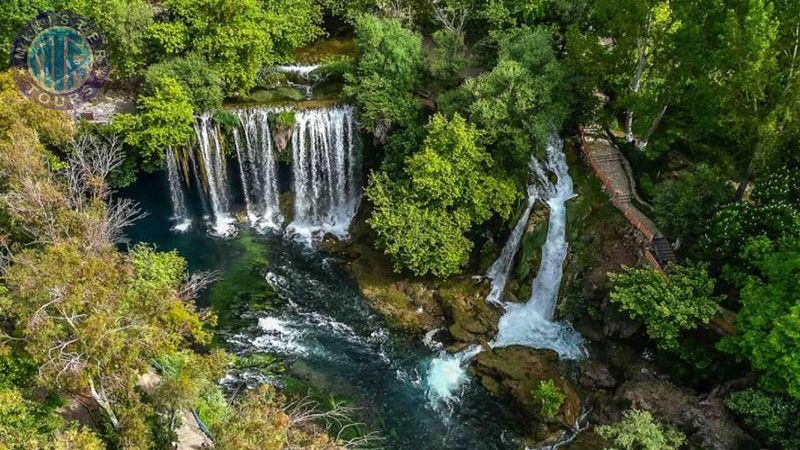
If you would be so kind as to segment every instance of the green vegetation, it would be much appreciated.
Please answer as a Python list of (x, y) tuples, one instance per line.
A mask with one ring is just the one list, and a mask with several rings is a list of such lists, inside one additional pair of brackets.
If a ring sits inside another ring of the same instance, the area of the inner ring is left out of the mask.
[(721, 343), (721, 348), (749, 361), (754, 369), (763, 373), (759, 383), (766, 389), (773, 392), (786, 393), (800, 400), (800, 337), (796, 334), (800, 326), (800, 240), (787, 241), (776, 251), (772, 251), (773, 244), (767, 239), (762, 237), (751, 241), (745, 250), (759, 275), (749, 277), (740, 294), (741, 307), (736, 322), (740, 330), (737, 335), (725, 338)]
[(566, 398), (564, 394), (555, 384), (552, 380), (544, 380), (539, 383), (539, 385), (531, 391), (531, 395), (536, 403), (540, 405), (540, 413), (543, 418), (552, 418), (558, 413)]
[[(564, 289), (572, 316), (590, 321), (609, 320), (617, 308), (642, 326), (659, 359), (666, 354), (693, 364), (682, 379), (703, 380), (703, 392), (752, 371), (755, 382), (730, 396), (727, 405), (748, 429), (773, 447), (798, 448), (796, 420), (800, 398), (800, 143), (800, 2), (793, 0), (596, 0), (380, 2), (373, 0), (6, 0), (0, 3), (0, 52), (7, 54), (20, 26), (42, 11), (69, 9), (91, 18), (103, 31), (110, 45), (112, 66), (108, 87), (135, 98), (136, 112), (116, 115), (110, 126), (76, 125), (64, 114), (35, 107), (20, 95), (9, 72), (0, 74), (0, 448), (159, 448), (168, 445), (185, 410), (194, 408), (214, 430), (219, 448), (333, 448), (338, 446), (315, 421), (299, 421), (280, 394), (263, 388), (228, 403), (216, 381), (227, 368), (280, 371), (282, 366), (270, 356), (231, 359), (214, 348), (213, 327), (238, 327), (238, 308), (269, 309), (276, 296), (263, 277), (264, 251), (254, 237), (243, 232), (236, 242), (242, 252), (208, 295), (221, 320), (197, 311), (193, 296), (200, 290), (180, 255), (144, 246), (121, 247), (123, 228), (139, 214), (134, 205), (113, 196), (111, 189), (134, 182), (137, 172), (161, 169), (167, 148), (179, 152), (193, 141), (195, 117), (207, 112), (226, 134), (237, 124), (236, 116), (220, 110), (224, 102), (280, 102), (290, 109), (269, 117), (276, 129), (291, 129), (297, 109), (350, 101), (371, 141), (363, 155), (369, 172), (364, 217), (353, 268), (379, 310), (415, 334), (444, 325), (458, 341), (483, 339), (496, 325), (495, 311), (481, 304), (468, 275), (484, 273), (516, 220), (529, 179), (529, 160), (539, 158), (552, 137), (574, 136), (590, 125), (626, 155), (642, 198), (632, 200), (675, 245), (679, 262), (661, 270), (621, 267), (638, 263), (641, 245), (575, 157), (570, 163), (580, 197), (568, 203), (570, 255)], [(631, 410), (620, 423), (598, 429), (613, 448), (678, 448), (685, 440), (680, 433), (655, 421), (649, 412)], [(524, 233), (508, 296), (527, 297), (545, 234), (544, 208), (537, 208)], [(55, 413), (69, 395), (90, 396), (99, 406), (103, 424), (89, 431)], [(325, 82), (312, 103), (273, 68), (274, 64), (321, 63), (310, 82)], [(545, 419), (559, 414), (565, 394), (547, 380), (531, 391)], [(427, 295), (411, 296), (405, 277), (439, 284)], [(156, 360), (161, 368), (159, 385), (148, 391), (139, 384)], [(708, 324), (733, 323), (722, 338)], [(284, 193), (281, 204), (289, 214), (292, 199)]]
[(295, 112), (290, 110), (289, 110), (276, 113), (270, 116), (270, 121), (277, 127), (282, 130), (290, 129), (296, 122)]
[(456, 273), (467, 261), (472, 244), (464, 235), (474, 224), (483, 222), (496, 212), (507, 217), (514, 197), (513, 185), (506, 180), (490, 176), (494, 160), (479, 144), (480, 132), (456, 114), (451, 121), (439, 115), (434, 116), (426, 128), (427, 133), (422, 150), (405, 160), (405, 180), (392, 181), (386, 173), (378, 173), (372, 177), (366, 194), (375, 207), (369, 223), (378, 234), (381, 243), (394, 260), (396, 269), (406, 268), (418, 275), (429, 273), (443, 277)]
[(654, 420), (650, 412), (633, 409), (624, 412), (622, 420), (616, 424), (598, 427), (596, 431), (613, 445), (607, 450), (678, 450), (685, 442), (685, 436), (670, 426), (662, 425)]
[(675, 351), (681, 350), (680, 339), (683, 332), (697, 328), (700, 324), (707, 324), (714, 315), (719, 299), (713, 296), (714, 282), (708, 275), (706, 267), (701, 266), (671, 266), (669, 278), (652, 269), (626, 268), (622, 274), (609, 274), (612, 285), (611, 300), (616, 303), (633, 318), (645, 324), (648, 334), (660, 348)]
[(666, 181), (660, 185), (653, 199), (653, 213), (660, 230), (672, 237), (696, 240), (706, 231), (710, 217), (723, 205), (732, 200), (733, 192), (725, 184), (724, 177), (719, 169), (702, 164), (689, 172), (683, 173), (676, 179)]
[(779, 395), (770, 394), (758, 389), (751, 388), (743, 391), (734, 392), (728, 399), (726, 403), (731, 410), (743, 420), (745, 424), (763, 437), (768, 444), (777, 448), (792, 449), (800, 448), (800, 432), (796, 425), (796, 420), (800, 413), (800, 401)]
[(193, 109), (190, 97), (178, 81), (165, 76), (154, 83), (152, 95), (142, 95), (139, 99), (140, 113), (135, 115), (123, 114), (116, 116), (112, 129), (116, 132), (122, 133), (125, 137), (124, 142), (139, 149), (140, 160), (143, 167), (151, 170), (159, 167), (167, 148), (178, 148), (186, 144), (193, 136), (192, 126), (194, 119), (192, 113)]
[(362, 121), (367, 130), (379, 135), (394, 126), (407, 126), (415, 120), (420, 106), (413, 93), (420, 85), (423, 61), (422, 41), (420, 36), (402, 27), (399, 21), (388, 19), (380, 19), (374, 16), (365, 15), (356, 20), (356, 29), (358, 54), (355, 72), (346, 76), (347, 84), (345, 94), (352, 96), (360, 111)]

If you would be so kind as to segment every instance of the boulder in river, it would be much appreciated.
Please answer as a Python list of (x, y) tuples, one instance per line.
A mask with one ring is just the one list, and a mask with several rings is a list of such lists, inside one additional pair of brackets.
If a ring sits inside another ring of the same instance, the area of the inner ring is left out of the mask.
[[(496, 348), (478, 354), (471, 366), (471, 370), (492, 395), (506, 399), (520, 412), (525, 422), (533, 425), (529, 432), (537, 442), (548, 441), (557, 436), (565, 430), (573, 428), (582, 408), (581, 401), (573, 386), (564, 376), (560, 366), (558, 354), (554, 351), (545, 349), (536, 349), (520, 346), (513, 346), (505, 348)], [(541, 382), (551, 380), (565, 396), (564, 401), (555, 417), (549, 419), (541, 416), (540, 407), (532, 392)]]

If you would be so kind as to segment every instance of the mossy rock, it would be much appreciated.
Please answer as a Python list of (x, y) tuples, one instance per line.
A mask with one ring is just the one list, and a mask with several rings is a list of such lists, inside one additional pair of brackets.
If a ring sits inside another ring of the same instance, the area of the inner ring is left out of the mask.
[(291, 223), (294, 217), (294, 199), (295, 201), (294, 193), (289, 191), (284, 193), (280, 194), (279, 199), (279, 207), (282, 215), (284, 219), (284, 223)]
[[(275, 113), (274, 113), (269, 116), (269, 120), (272, 126), (271, 131), (272, 137), (279, 155), (279, 160), (284, 154), (288, 154), (287, 147), (292, 135), (293, 128), (296, 122), (295, 112), (291, 110), (287, 110)], [(291, 156), (289, 156), (289, 162), (291, 162)]]
[[(535, 425), (526, 432), (537, 435), (537, 439), (544, 439), (542, 430), (537, 428), (536, 424), (544, 425), (547, 430), (558, 430), (566, 427), (571, 429), (582, 409), (581, 401), (575, 389), (563, 374), (563, 370), (556, 352), (545, 349), (533, 349), (521, 346), (510, 347), (487, 350), (476, 356), (470, 370), (493, 395), (511, 400), (514, 407), (526, 417), (530, 419), (529, 423)], [(530, 392), (542, 382), (550, 379), (566, 397), (556, 416), (550, 419), (541, 417), (540, 406)]]
[(484, 280), (478, 283), (470, 277), (459, 277), (443, 282), (438, 291), (438, 298), (447, 316), (452, 323), (449, 328), (450, 333), (457, 341), (471, 343), (491, 340), (497, 332), (497, 325), (500, 315), (500, 311), (494, 307), (486, 303), (485, 299), (489, 291), (488, 283)]

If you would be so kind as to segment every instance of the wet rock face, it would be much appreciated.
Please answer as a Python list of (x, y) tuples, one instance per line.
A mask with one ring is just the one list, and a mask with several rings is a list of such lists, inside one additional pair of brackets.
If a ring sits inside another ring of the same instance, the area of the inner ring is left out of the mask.
[(650, 411), (658, 419), (674, 425), (687, 434), (690, 443), (704, 449), (723, 450), (750, 449), (759, 448), (758, 444), (738, 426), (720, 398), (705, 398), (697, 395), (690, 389), (679, 387), (666, 380), (654, 378), (627, 381), (618, 390), (615, 396), (615, 400), (631, 407)]
[(271, 131), (272, 133), (273, 141), (279, 153), (283, 154), (286, 150), (290, 139), (292, 135), (292, 127), (283, 127), (273, 126)]
[[(533, 349), (520, 346), (487, 350), (476, 356), (470, 370), (493, 395), (507, 399), (526, 417), (529, 424), (541, 425), (530, 430), (539, 439), (546, 439), (566, 428), (572, 428), (581, 411), (581, 401), (576, 391), (567, 379), (563, 376), (557, 352), (551, 350)], [(565, 396), (565, 400), (558, 413), (553, 419), (540, 418), (540, 406), (530, 392), (543, 381), (552, 380)]]
[(455, 340), (464, 343), (482, 342), (491, 340), (497, 334), (497, 325), (500, 315), (500, 311), (486, 303), (485, 299), (489, 289), (488, 284), (484, 281), (477, 285), (472, 279), (465, 278), (442, 283), (437, 292), (437, 298), (450, 322), (449, 332)]
[(617, 381), (610, 369), (605, 363), (597, 360), (588, 359), (581, 361), (579, 368), (579, 376), (578, 380), (581, 386), (591, 389), (608, 389), (613, 388), (617, 385)]

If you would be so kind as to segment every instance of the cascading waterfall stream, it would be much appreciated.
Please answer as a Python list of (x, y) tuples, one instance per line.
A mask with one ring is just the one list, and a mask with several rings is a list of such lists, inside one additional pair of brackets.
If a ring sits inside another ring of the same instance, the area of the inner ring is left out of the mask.
[(305, 240), (311, 240), (314, 236), (329, 233), (342, 238), (347, 236), (348, 229), (357, 209), (360, 198), (359, 155), (353, 123), (353, 108), (348, 106), (325, 109), (304, 110), (296, 113), (296, 123), (292, 136), (293, 164), (294, 218), (288, 230)]
[(579, 359), (587, 356), (580, 335), (567, 324), (552, 322), (563, 273), (563, 265), (568, 252), (568, 245), (566, 241), (566, 202), (575, 196), (572, 180), (568, 173), (568, 169), (560, 140), (554, 140), (548, 147), (548, 156), (546, 168), (557, 176), (556, 184), (544, 183), (543, 189), (550, 211), (547, 238), (543, 246), (540, 268), (533, 282), (530, 299), (524, 304), (509, 302), (504, 303), (506, 311), (500, 320), (498, 326), (499, 330), (494, 340), (489, 344), (493, 347), (504, 347), (514, 345), (521, 345), (537, 348), (547, 348), (557, 351), (563, 359)]
[[(193, 183), (196, 187), (204, 214), (209, 220), (211, 235), (229, 236), (235, 233), (235, 207), (242, 206), (249, 225), (259, 231), (283, 229), (285, 220), (280, 208), (279, 151), (291, 151), (292, 189), (294, 196), (294, 218), (287, 228), (288, 233), (309, 244), (328, 233), (344, 239), (361, 200), (361, 155), (352, 106), (335, 106), (328, 108), (295, 111), (295, 123), (291, 129), (278, 131), (290, 133), (287, 149), (279, 149), (273, 141), (277, 139), (270, 121), (271, 115), (288, 110), (284, 108), (249, 108), (230, 111), (240, 122), (231, 129), (226, 141), (230, 151), (235, 151), (235, 180), (228, 180), (228, 162), (223, 151), (221, 131), (208, 113), (198, 116), (194, 126), (198, 143), (197, 149), (189, 152), (188, 170), (192, 172)], [(174, 154), (169, 151), (167, 174), (176, 220), (188, 220), (189, 214)], [(240, 198), (243, 205), (233, 205)]]
[(205, 176), (205, 185), (210, 201), (214, 221), (211, 226), (213, 234), (224, 236), (231, 234), (234, 230), (233, 224), (234, 220), (230, 213), (230, 198), (225, 157), (223, 153), (219, 137), (219, 128), (211, 123), (211, 114), (205, 113), (199, 117), (195, 124), (195, 130), (197, 134), (202, 163), (202, 169)]
[(236, 111), (244, 133), (244, 144), (237, 128), (233, 130), (244, 200), (248, 219), (251, 225), (259, 229), (279, 229), (283, 222), (283, 218), (280, 211), (278, 182), (277, 155), (272, 140), (272, 132), (269, 122), (269, 115), (282, 109), (270, 109), (261, 108)]
[(185, 198), (182, 187), (175, 154), (171, 148), (168, 148), (165, 156), (167, 168), (168, 180), (170, 194), (170, 198), (173, 210), (172, 219), (175, 223), (173, 229), (178, 232), (183, 232), (189, 229), (191, 225), (191, 220), (189, 216)]
[(272, 69), (276, 72), (296, 76), (296, 81), (302, 81), (299, 83), (288, 80), (285, 82), (290, 86), (303, 91), (307, 100), (311, 100), (313, 97), (313, 84), (308, 84), (311, 80), (311, 73), (322, 66), (318, 64), (313, 64), (309, 65), (279, 65)]
[[(547, 146), (547, 159), (544, 168), (535, 160), (529, 165), (536, 181), (528, 187), (528, 204), (496, 262), (491, 266), (487, 274), (492, 280), (491, 302), (502, 304), (506, 311), (499, 321), (498, 333), (489, 345), (494, 348), (518, 345), (556, 350), (563, 359), (580, 359), (586, 355), (581, 336), (568, 325), (551, 321), (558, 296), (568, 246), (565, 238), (566, 224), (566, 202), (575, 195), (561, 141), (553, 138)], [(527, 303), (501, 302), (501, 298), (520, 243), (524, 228), (536, 199), (545, 199), (550, 209), (548, 232), (546, 240), (542, 247), (542, 256), (539, 270), (533, 282), (531, 295)], [(429, 397), (434, 405), (440, 402), (451, 403), (461, 385), (467, 380), (465, 368), (471, 358), (481, 351), (481, 347), (473, 346), (466, 351), (453, 355), (444, 353), (431, 362), (427, 378)], [(556, 175), (557, 180), (554, 185), (547, 176), (545, 170)]]

